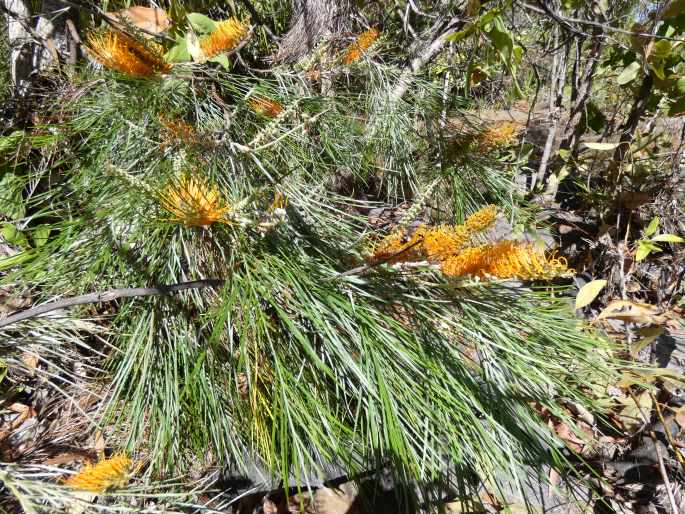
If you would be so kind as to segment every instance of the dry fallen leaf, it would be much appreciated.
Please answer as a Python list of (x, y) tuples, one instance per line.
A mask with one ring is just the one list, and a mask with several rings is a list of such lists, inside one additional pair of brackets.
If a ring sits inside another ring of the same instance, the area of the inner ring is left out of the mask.
[(657, 324), (664, 321), (657, 307), (652, 305), (621, 300), (616, 300), (609, 303), (596, 318), (596, 321), (604, 319), (617, 319), (626, 321), (630, 321), (638, 323), (648, 323)]
[(645, 390), (641, 394), (630, 396), (624, 399), (619, 399), (619, 403), (623, 405), (618, 414), (618, 418), (626, 429), (631, 432), (643, 426), (645, 422), (645, 418), (649, 419), (651, 411), (653, 406), (652, 397), (649, 391)]
[[(122, 20), (126, 19), (128, 23), (136, 27), (151, 33), (158, 34), (168, 29), (171, 23), (165, 11), (160, 8), (154, 8), (139, 6), (134, 6), (129, 8), (113, 12), (105, 13), (110, 17), (116, 20)], [(123, 25), (116, 23), (117, 28), (124, 28)]]
[(594, 280), (581, 287), (577, 295), (574, 308), (579, 309), (592, 303), (606, 285), (608, 280), (600, 280)]

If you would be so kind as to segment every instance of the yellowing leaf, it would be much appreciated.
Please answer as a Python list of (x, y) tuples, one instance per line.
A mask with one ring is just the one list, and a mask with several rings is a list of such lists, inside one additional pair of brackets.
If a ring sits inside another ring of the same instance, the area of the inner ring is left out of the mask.
[[(654, 306), (647, 304), (636, 303), (623, 300), (611, 301), (604, 310), (597, 316), (596, 320), (609, 319), (618, 319), (622, 320), (646, 323), (653, 323), (661, 321), (658, 309)], [(628, 310), (618, 310), (626, 308)]]
[(614, 149), (618, 147), (618, 143), (612, 143), (590, 142), (584, 142), (583, 145), (587, 148), (592, 150), (603, 151), (609, 151)]
[(638, 356), (639, 352), (657, 339), (663, 332), (663, 327), (646, 327), (639, 330), (639, 333), (644, 337), (633, 344), (630, 351), (631, 356), (635, 358)]
[(645, 236), (649, 237), (650, 236), (655, 233), (658, 227), (660, 222), (660, 218), (657, 216), (652, 219), (649, 224), (646, 228), (644, 232)]
[(679, 236), (672, 234), (662, 234), (656, 236), (652, 238), (652, 241), (657, 242), (680, 243), (685, 243), (685, 239)]
[(640, 64), (636, 61), (634, 61), (624, 68), (617, 78), (617, 82), (619, 85), (623, 85), (627, 84), (636, 78), (638, 73), (640, 69)]
[(607, 280), (594, 280), (584, 285), (578, 292), (575, 303), (575, 308), (578, 309), (582, 308), (592, 303), (601, 291), (607, 284)]

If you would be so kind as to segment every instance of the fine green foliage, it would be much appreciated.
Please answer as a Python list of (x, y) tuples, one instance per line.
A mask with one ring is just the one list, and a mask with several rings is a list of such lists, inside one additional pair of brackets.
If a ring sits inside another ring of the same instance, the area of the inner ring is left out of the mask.
[[(429, 267), (410, 270), (381, 265), (347, 275), (340, 274), (362, 264), (371, 243), (380, 236), (369, 229), (366, 214), (371, 207), (404, 201), (446, 200), (440, 219), (456, 223), (485, 203), (495, 202), (514, 217), (518, 209), (506, 169), (484, 159), (448, 159), (438, 147), (456, 135), (452, 125), (440, 126), (440, 91), (418, 80), (404, 99), (392, 97), (398, 70), (365, 57), (350, 69), (330, 71), (331, 92), (324, 94), (301, 73), (275, 67), (267, 78), (242, 77), (208, 66), (178, 65), (170, 77), (155, 81), (129, 80), (106, 71), (94, 78), (83, 72), (84, 93), (66, 100), (60, 136), (67, 159), (48, 176), (36, 176), (28, 167), (15, 170), (23, 189), (38, 181), (45, 186), (29, 199), (28, 211), (41, 213), (50, 231), (30, 250), (31, 258), (7, 270), (4, 284), (33, 284), (38, 299), (117, 288), (169, 284), (208, 278), (223, 280), (220, 288), (202, 288), (167, 296), (123, 301), (107, 321), (100, 378), (109, 385), (97, 422), (116, 427), (128, 452), (147, 455), (150, 475), (182, 472), (209, 452), (218, 463), (248, 466), (255, 459), (290, 486), (314, 479), (333, 463), (351, 473), (387, 467), (402, 482), (455, 484), (459, 490), (522, 475), (526, 466), (547, 463), (560, 467), (568, 456), (560, 442), (540, 421), (543, 410), (573, 428), (565, 404), (571, 401), (595, 412), (594, 398), (615, 375), (609, 344), (586, 331), (575, 321), (564, 288), (445, 279)], [(283, 109), (274, 117), (256, 113), (251, 100), (262, 97), (279, 103)], [(188, 216), (192, 197), (205, 208), (203, 224)], [(4, 329), (13, 338), (30, 327), (26, 322)], [(341, 174), (349, 178), (347, 188), (336, 183)]]

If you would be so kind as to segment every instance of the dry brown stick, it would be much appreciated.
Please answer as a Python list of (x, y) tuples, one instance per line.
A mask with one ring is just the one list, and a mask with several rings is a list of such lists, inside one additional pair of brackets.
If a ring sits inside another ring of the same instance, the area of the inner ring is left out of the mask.
[(654, 404), (657, 415), (660, 421), (664, 428), (664, 432), (668, 441), (673, 449), (675, 455), (683, 470), (685, 471), (685, 460), (679, 449), (676, 444), (670, 431), (667, 426), (666, 422), (664, 418), (658, 402), (654, 394), (650, 392), (650, 395)]
[(147, 296), (164, 295), (185, 290), (212, 287), (219, 287), (226, 282), (222, 279), (206, 279), (202, 280), (192, 281), (169, 285), (164, 285), (153, 287), (123, 288), (66, 298), (46, 303), (42, 305), (18, 312), (0, 320), (0, 328), (56, 310), (72, 306), (96, 303), (109, 302), (121, 298)]
[(664, 462), (664, 460), (658, 445), (658, 441), (654, 432), (655, 431), (650, 431), (650, 435), (653, 441), (655, 450), (659, 465), (660, 473), (665, 486), (672, 512), (675, 514), (679, 513), (680, 511), (677, 506), (673, 493), (669, 478), (668, 477)]

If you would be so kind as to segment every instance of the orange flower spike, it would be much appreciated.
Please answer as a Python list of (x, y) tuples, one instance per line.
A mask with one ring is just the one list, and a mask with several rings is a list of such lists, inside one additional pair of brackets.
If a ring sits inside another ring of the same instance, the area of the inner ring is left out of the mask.
[(522, 127), (519, 123), (513, 122), (500, 122), (489, 127), (482, 133), (477, 136), (477, 140), (479, 141), (478, 150), (482, 152), (486, 152), (511, 143), (515, 138)]
[(455, 254), (462, 248), (469, 238), (468, 230), (464, 226), (460, 225), (456, 226), (445, 225), (426, 230), (423, 243), (423, 248), (427, 259), (431, 261), (441, 261)]
[(252, 110), (258, 114), (272, 118), (277, 116), (283, 112), (283, 106), (277, 101), (264, 97), (258, 97), (250, 100), (249, 105)]
[(200, 42), (200, 46), (206, 58), (211, 58), (221, 53), (233, 50), (247, 36), (249, 25), (232, 17), (227, 20), (218, 22), (214, 31), (207, 36)]
[(352, 44), (348, 46), (342, 58), (343, 64), (348, 65), (360, 59), (365, 51), (374, 43), (375, 43), (380, 36), (380, 31), (375, 28), (370, 28), (357, 37), (357, 38)]
[(101, 33), (91, 33), (88, 37), (86, 48), (91, 56), (105, 67), (112, 69), (133, 77), (142, 78), (153, 78), (170, 72), (171, 66), (165, 62), (160, 49), (153, 42), (143, 43), (126, 34), (111, 30)]
[(160, 197), (160, 202), (163, 208), (173, 216), (172, 220), (181, 222), (187, 226), (209, 226), (216, 222), (223, 221), (223, 217), (231, 210), (230, 206), (225, 205), (217, 188), (209, 185), (202, 181), (189, 176), (185, 176), (177, 182), (172, 183)]
[(424, 259), (422, 244), (426, 231), (425, 227), (418, 227), (411, 236), (407, 240), (405, 231), (397, 231), (387, 236), (376, 245), (371, 261), (376, 262), (384, 261), (392, 264), (402, 262), (409, 262)]
[(490, 228), (495, 223), (497, 215), (497, 207), (494, 205), (489, 205), (482, 208), (470, 216), (466, 219), (464, 225), (469, 234), (482, 232)]
[(573, 272), (567, 266), (566, 259), (545, 256), (544, 250), (533, 244), (505, 240), (492, 244), (469, 248), (442, 262), (441, 267), (444, 274), (448, 276), (477, 276), (481, 278), (493, 277), (503, 279), (516, 278), (524, 280), (550, 279)]
[(64, 484), (75, 489), (88, 491), (96, 493), (100, 493), (112, 488), (120, 488), (125, 486), (128, 482), (133, 471), (131, 459), (122, 454), (118, 454), (108, 459), (104, 459), (94, 465), (86, 464), (78, 474), (72, 476), (65, 481)]

